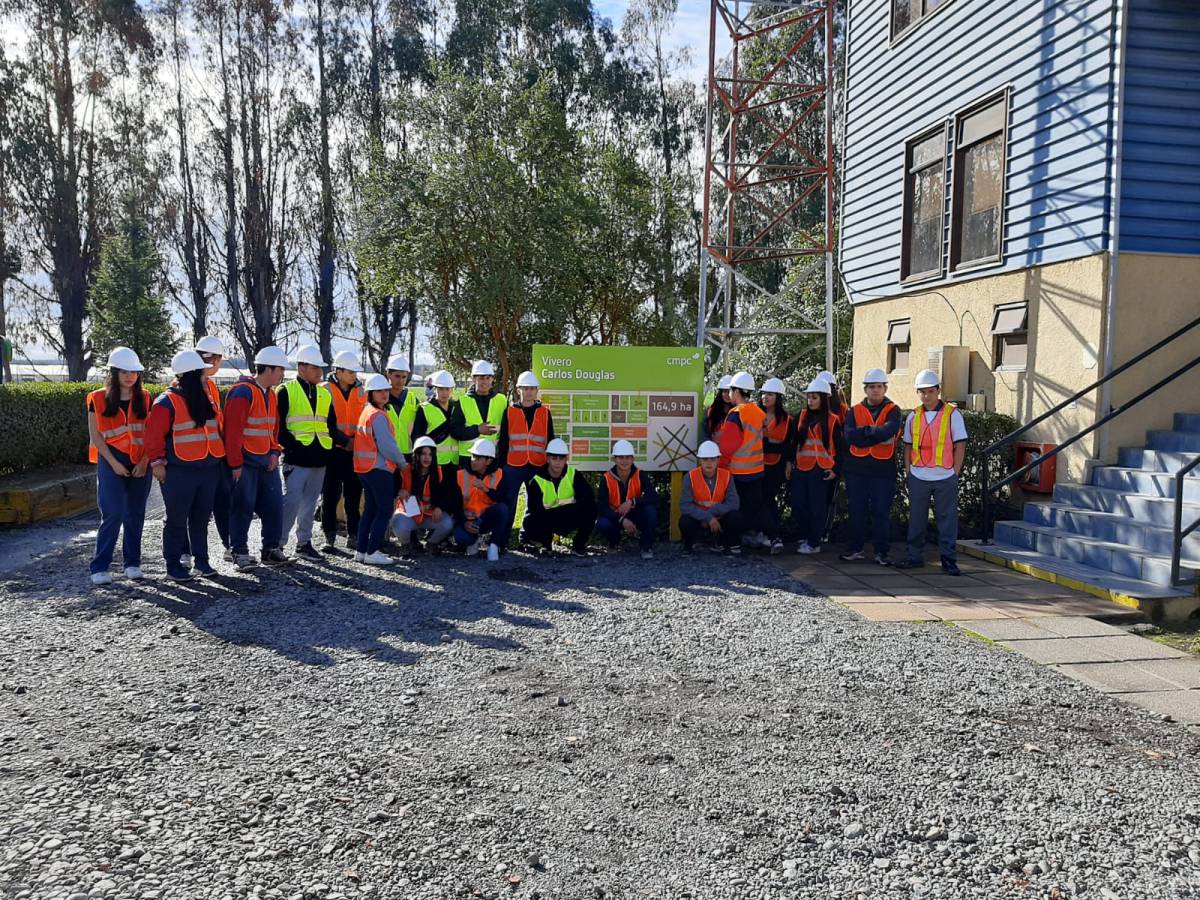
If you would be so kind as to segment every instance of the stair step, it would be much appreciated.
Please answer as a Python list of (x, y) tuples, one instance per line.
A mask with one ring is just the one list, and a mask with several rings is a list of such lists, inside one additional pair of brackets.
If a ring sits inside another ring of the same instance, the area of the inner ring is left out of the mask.
[[(1195, 453), (1164, 451), (1141, 447), (1121, 447), (1118, 454), (1118, 462), (1120, 466), (1152, 471), (1175, 473), (1195, 458)], [(1200, 469), (1194, 471), (1187, 477), (1200, 477)]]
[[(1093, 469), (1091, 479), (1092, 485), (1150, 497), (1175, 498), (1175, 477), (1172, 473), (1117, 466), (1100, 466)], [(1200, 503), (1200, 478), (1184, 478), (1184, 501)]]
[[(1026, 503), (1024, 510), (1024, 522), (1035, 524), (1168, 557), (1172, 554), (1173, 529), (1156, 527), (1138, 519), (1116, 513), (1077, 508), (1056, 503)], [(1193, 563), (1200, 569), (1200, 531), (1185, 537), (1182, 546), (1182, 558), (1185, 563)]]
[(1196, 432), (1200, 432), (1200, 413), (1176, 413), (1174, 416), (1173, 428), (1175, 431)]
[(1193, 456), (1200, 453), (1200, 432), (1176, 431), (1148, 431), (1147, 436), (1147, 447), (1153, 450), (1184, 453)]
[[(1070, 483), (1060, 483), (1055, 486), (1052, 498), (1057, 503), (1078, 508), (1117, 513), (1134, 518), (1153, 526), (1174, 528), (1174, 499), (1148, 496), (1092, 485), (1082, 485)], [(1185, 525), (1200, 518), (1200, 503), (1189, 502), (1185, 499), (1183, 510)]]

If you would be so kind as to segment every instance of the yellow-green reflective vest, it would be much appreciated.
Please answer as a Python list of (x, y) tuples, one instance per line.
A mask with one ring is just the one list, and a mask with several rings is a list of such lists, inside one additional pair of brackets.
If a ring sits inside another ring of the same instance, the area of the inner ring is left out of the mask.
[(542, 493), (543, 504), (546, 509), (552, 509), (574, 504), (575, 500), (574, 484), (575, 470), (573, 466), (567, 466), (557, 488), (550, 479), (539, 475), (534, 477), (533, 481), (537, 483)]
[[(459, 460), (459, 443), (448, 435), (437, 445), (437, 462), (441, 465), (457, 464)], [(448, 420), (448, 414), (432, 400), (420, 403), (426, 419), (427, 433), (431, 432)], [(451, 413), (454, 405), (451, 405)]]
[(421, 404), (412, 388), (406, 388), (401, 410), (397, 413), (390, 398), (384, 409), (392, 425), (398, 446), (401, 452), (406, 455), (412, 452), (412, 438), (411, 434), (417, 411)]
[[(495, 394), (489, 400), (486, 422), (499, 430), (508, 407), (508, 401), (503, 395)], [(480, 416), (478, 400), (474, 395), (467, 394), (460, 401), (460, 405), (463, 411), (464, 423), (468, 426), (477, 426), (483, 423), (484, 419)], [(469, 459), (471, 455), (469, 447), (459, 446), (462, 457)], [(493, 440), (498, 439), (498, 434), (489, 438)]]
[(332, 449), (333, 443), (328, 426), (328, 417), (332, 407), (332, 398), (327, 388), (323, 385), (316, 385), (317, 409), (314, 411), (306, 393), (297, 379), (287, 383), (285, 387), (288, 399), (288, 414), (284, 424), (287, 429), (299, 443), (305, 446), (311, 445), (315, 437), (323, 449)]

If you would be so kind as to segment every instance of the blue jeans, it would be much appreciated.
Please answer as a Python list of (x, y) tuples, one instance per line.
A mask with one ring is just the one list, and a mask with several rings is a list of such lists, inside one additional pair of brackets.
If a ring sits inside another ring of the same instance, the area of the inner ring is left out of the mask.
[(190, 551), (197, 566), (203, 569), (209, 565), (208, 540), (208, 523), (212, 513), (215, 493), (221, 474), (222, 465), (192, 466), (168, 464), (165, 479), (161, 487), (167, 517), (163, 529), (163, 548), (167, 571), (171, 575), (186, 574), (179, 562), (181, 555)]
[(381, 468), (357, 475), (363, 487), (364, 507), (362, 515), (358, 523), (356, 552), (371, 553), (381, 550), (394, 509), (393, 489), (394, 485), (394, 474)]
[[(654, 545), (657, 527), (657, 508), (652, 504), (634, 506), (627, 517), (637, 527), (639, 544), (642, 550), (650, 550)], [(596, 530), (603, 535), (614, 549), (619, 545), (623, 531), (618, 518), (610, 511), (601, 513), (596, 524)]]
[[(490, 533), (492, 543), (503, 550), (509, 542), (511, 516), (507, 503), (495, 503), (483, 512), (479, 520), (479, 534)], [(464, 546), (475, 543), (477, 536), (466, 530), (464, 522), (460, 521), (455, 526), (455, 539), (458, 544)]]
[(282, 487), (279, 470), (268, 471), (262, 467), (247, 464), (242, 466), (240, 479), (233, 484), (230, 514), (230, 546), (235, 554), (248, 554), (248, 533), (252, 519), (256, 513), (261, 521), (262, 550), (267, 551), (280, 547), (282, 536)]
[(139, 567), (141, 558), (141, 544), (147, 500), (151, 485), (151, 478), (148, 473), (139, 478), (117, 476), (105, 459), (100, 458), (97, 464), (97, 497), (101, 518), (96, 540), (96, 552), (90, 566), (90, 574), (107, 571), (112, 563), (118, 536), (121, 535), (124, 567)]
[(861, 552), (865, 545), (869, 520), (870, 532), (876, 554), (886, 557), (889, 552), (890, 511), (895, 495), (896, 479), (891, 476), (881, 477), (847, 473), (845, 479), (849, 513), (849, 534), (848, 551)]
[(938, 535), (939, 552), (942, 562), (955, 562), (958, 525), (958, 475), (938, 481), (927, 481), (915, 478), (910, 474), (907, 479), (910, 513), (907, 537), (907, 559), (913, 562), (922, 561), (928, 523), (929, 509), (932, 502)]
[[(223, 546), (229, 549), (230, 543), (230, 519), (232, 488), (233, 484), (230, 470), (222, 463), (218, 464), (219, 477), (216, 486), (212, 509), (212, 519), (215, 523), (219, 537)], [(191, 554), (190, 541), (185, 534), (184, 554)]]
[(816, 466), (807, 472), (794, 469), (789, 486), (789, 501), (801, 538), (813, 547), (818, 547), (822, 542), (830, 496), (830, 481), (825, 481), (826, 470)]

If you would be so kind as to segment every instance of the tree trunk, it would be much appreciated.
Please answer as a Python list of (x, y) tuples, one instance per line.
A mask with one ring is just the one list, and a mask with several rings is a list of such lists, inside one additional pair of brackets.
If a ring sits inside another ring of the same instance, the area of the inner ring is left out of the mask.
[(321, 187), (318, 259), (317, 312), (319, 345), (324, 358), (331, 358), (331, 341), (335, 315), (334, 296), (335, 261), (336, 254), (335, 229), (330, 165), (329, 112), (327, 76), (325, 61), (325, 41), (324, 0), (317, 0), (316, 37), (318, 65), (319, 113), (320, 146), (318, 165)]

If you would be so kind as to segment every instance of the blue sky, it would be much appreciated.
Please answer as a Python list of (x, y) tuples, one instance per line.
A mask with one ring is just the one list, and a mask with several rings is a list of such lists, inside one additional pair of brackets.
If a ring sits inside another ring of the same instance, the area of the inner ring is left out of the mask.
[[(710, 3), (706, 0), (679, 0), (674, 28), (669, 37), (671, 48), (690, 50), (691, 57), (689, 70), (693, 79), (700, 84), (703, 80), (707, 65), (707, 56)], [(593, 7), (597, 14), (611, 20), (617, 29), (620, 25), (629, 0), (593, 0)]]

